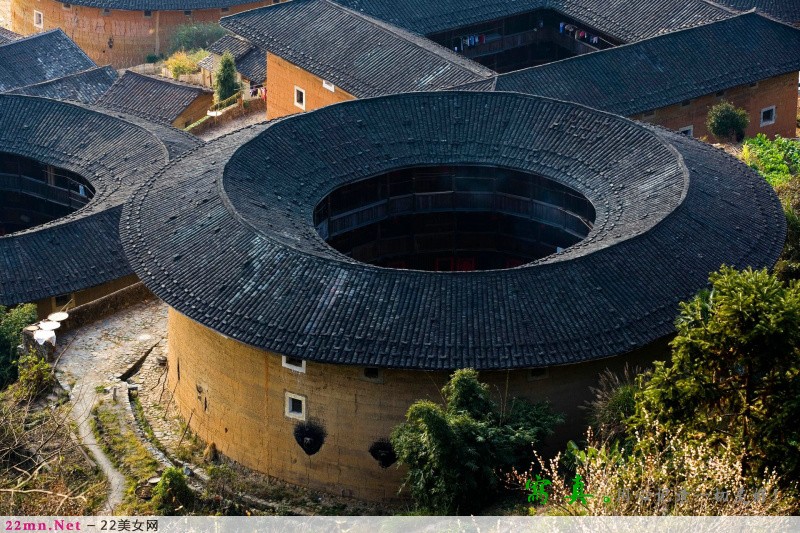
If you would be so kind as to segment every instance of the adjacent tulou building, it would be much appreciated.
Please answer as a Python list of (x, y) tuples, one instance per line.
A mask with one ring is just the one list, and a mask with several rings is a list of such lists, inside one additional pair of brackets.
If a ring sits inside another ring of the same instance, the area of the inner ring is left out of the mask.
[(756, 173), (723, 152), (682, 135), (576, 104), (507, 92), (442, 92), (360, 99), (238, 131), (179, 158), (160, 173), (147, 174), (123, 211), (120, 225), (124, 249), (134, 271), (169, 307), (168, 379), (180, 410), (194, 432), (240, 463), (291, 483), (370, 500), (396, 498), (402, 472), (396, 468), (388, 436), (416, 398), (440, 399), (438, 391), (454, 368), (476, 367), (495, 393), (549, 401), (567, 416), (567, 432), (580, 427), (579, 406), (602, 369), (663, 356), (679, 303), (707, 285), (708, 274), (723, 265), (763, 267), (774, 265), (785, 240), (785, 216), (772, 190)]
[[(0, 95), (0, 305), (35, 302), (40, 316), (93, 300), (137, 281), (122, 250), (118, 229), (122, 206), (136, 187), (162, 168), (169, 160), (201, 143), (185, 133), (132, 116), (118, 113), (111, 115), (103, 109), (26, 96)], [(79, 92), (87, 93), (85, 85)]]
[(165, 53), (169, 48), (171, 40), (180, 26), (202, 23), (217, 23), (221, 16), (271, 4), (271, 0), (261, 0), (253, 2), (234, 0), (75, 0), (63, 2), (55, 0), (11, 0), (11, 30), (24, 35), (60, 28), (85, 51), (97, 63), (122, 68), (144, 63), (147, 56)]

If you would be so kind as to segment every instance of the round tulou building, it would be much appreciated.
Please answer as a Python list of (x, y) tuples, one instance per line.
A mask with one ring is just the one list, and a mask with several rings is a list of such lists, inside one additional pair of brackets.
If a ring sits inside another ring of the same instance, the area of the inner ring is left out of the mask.
[(35, 97), (0, 95), (0, 273), (0, 306), (35, 301), (41, 318), (54, 311), (89, 302), (138, 281), (130, 267), (123, 251), (118, 229), (122, 206), (134, 189), (162, 168), (171, 158), (202, 143), (182, 132), (125, 115), (113, 115), (83, 106)]
[(121, 231), (127, 256), (140, 279), (170, 306), (168, 333), (169, 381), (179, 407), (194, 432), (234, 460), (288, 482), (369, 500), (396, 498), (402, 475), (385, 440), (415, 399), (441, 400), (439, 390), (453, 369), (475, 367), (496, 394), (547, 400), (568, 417), (562, 433), (574, 436), (582, 426), (580, 406), (602, 370), (664, 357), (679, 303), (707, 285), (708, 274), (722, 266), (773, 266), (785, 241), (785, 220), (778, 200), (763, 179), (723, 152), (684, 136), (574, 104), (509, 93), (412, 93), (350, 102), (235, 132), (183, 157), (139, 188), (124, 210)]

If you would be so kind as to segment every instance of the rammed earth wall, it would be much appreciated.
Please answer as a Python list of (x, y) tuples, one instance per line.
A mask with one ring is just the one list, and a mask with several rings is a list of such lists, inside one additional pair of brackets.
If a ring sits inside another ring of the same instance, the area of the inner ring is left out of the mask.
[[(376, 382), (363, 378), (363, 367), (325, 364), (307, 361), (304, 373), (284, 368), (281, 355), (257, 349), (223, 336), (170, 308), (168, 332), (169, 387), (185, 420), (203, 441), (214, 442), (221, 453), (249, 467), (290, 483), (365, 500), (384, 501), (396, 498), (404, 471), (395, 466), (383, 469), (368, 451), (374, 441), (389, 436), (393, 427), (402, 421), (409, 406), (418, 398), (441, 402), (440, 389), (448, 379), (447, 372), (384, 369)], [(550, 400), (555, 410), (567, 414), (567, 423), (558, 428), (558, 435), (549, 443), (561, 445), (566, 438), (579, 438), (585, 428), (584, 411), (577, 407), (590, 397), (589, 386), (596, 384), (598, 374), (607, 367), (618, 369), (627, 361), (640, 363), (665, 354), (664, 343), (659, 343), (639, 352), (609, 360), (549, 368), (545, 377), (533, 380), (527, 370), (480, 372), (481, 379), (489, 384), (495, 398), (519, 396), (537, 401)], [(325, 442), (316, 454), (308, 456), (296, 442), (293, 433), (297, 420), (285, 416), (286, 392), (305, 398), (307, 420), (317, 421), (328, 432)]]

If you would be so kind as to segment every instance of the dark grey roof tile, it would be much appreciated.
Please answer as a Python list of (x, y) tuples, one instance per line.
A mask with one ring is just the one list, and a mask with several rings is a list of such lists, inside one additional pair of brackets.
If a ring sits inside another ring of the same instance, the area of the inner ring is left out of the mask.
[[(141, 187), (125, 207), (121, 227), (127, 256), (141, 279), (174, 309), (232, 338), (274, 352), (333, 363), (431, 369), (471, 366), (488, 369), (566, 364), (625, 353), (672, 333), (677, 303), (707, 285), (707, 274), (723, 264), (760, 267), (773, 265), (782, 248), (786, 228), (782, 210), (772, 190), (755, 172), (718, 150), (682, 136), (569, 103), (505, 93), (446, 92), (408, 94), (345, 103), (237, 132), (208, 144), (208, 152), (189, 154)], [(455, 163), (489, 165), (543, 174), (583, 192), (598, 209), (594, 227), (586, 239), (561, 253), (509, 270), (462, 273), (437, 273), (380, 268), (356, 262), (327, 246), (310, 223), (314, 206), (336, 186), (402, 166)], [(186, 188), (196, 188), (199, 179), (205, 202), (187, 202)]]
[(170, 124), (190, 105), (202, 94), (211, 94), (210, 90), (202, 87), (194, 86), (160, 77), (147, 76), (130, 71), (126, 71), (97, 102), (99, 106), (121, 111), (142, 117), (155, 122)]
[(94, 103), (111, 87), (118, 77), (116, 71), (110, 66), (98, 67), (52, 80), (20, 88), (8, 93), (13, 94), (22, 94), (30, 96), (37, 96), (62, 100), (68, 100), (88, 104)]
[(0, 46), (0, 93), (82, 72), (98, 67), (61, 29), (56, 29), (6, 43)]

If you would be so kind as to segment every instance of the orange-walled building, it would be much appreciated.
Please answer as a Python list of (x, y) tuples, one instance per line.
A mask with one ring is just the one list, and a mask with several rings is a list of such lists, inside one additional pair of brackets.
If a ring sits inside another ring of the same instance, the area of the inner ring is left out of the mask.
[[(58, 2), (53, 0), (11, 0), (11, 30), (24, 35), (60, 28), (86, 52), (92, 60), (101, 65), (111, 64), (118, 69), (144, 63), (149, 55), (158, 55), (166, 52), (177, 28), (183, 25), (197, 23), (217, 23), (222, 16), (272, 4), (272, 0), (243, 3), (234, 5), (225, 0), (201, 2), (187, 0), (181, 5), (170, 6), (171, 2), (159, 3), (174, 9), (161, 9), (155, 1), (152, 10), (132, 9), (133, 5), (146, 7), (146, 3), (135, 3), (124, 0), (112, 0), (97, 2), (90, 0), (81, 0), (77, 3)], [(193, 4), (204, 7), (193, 10)]]

